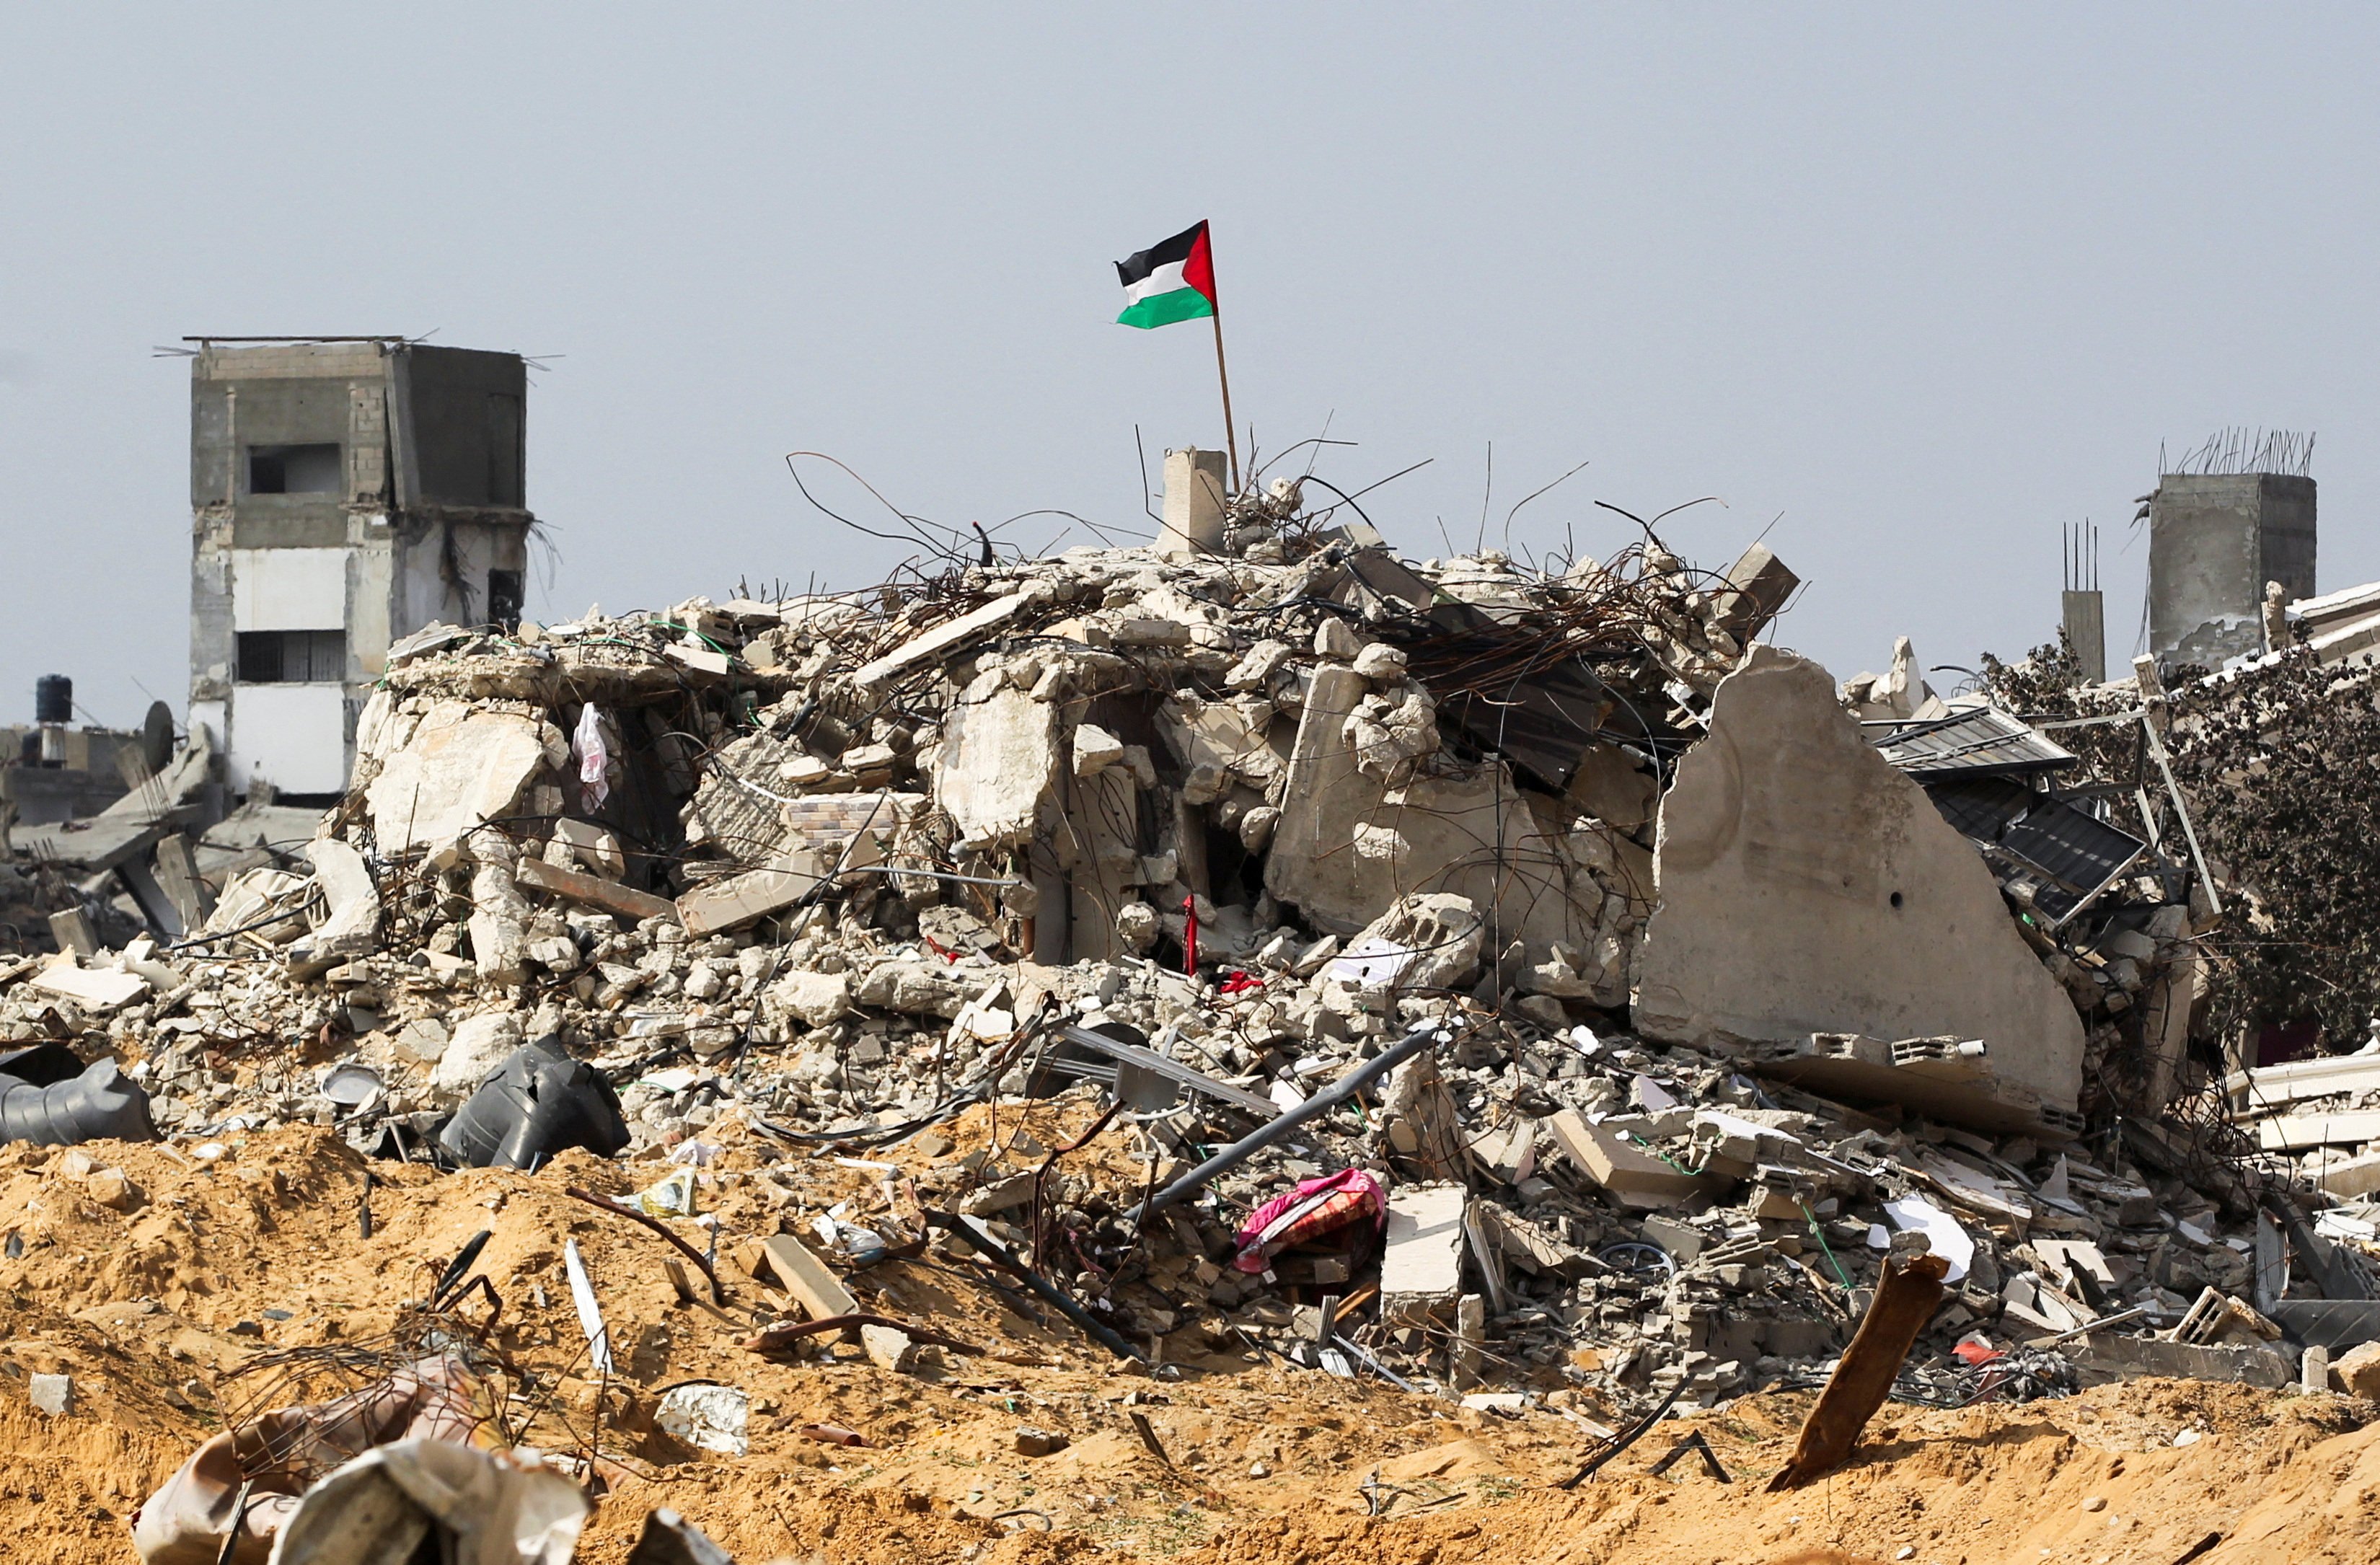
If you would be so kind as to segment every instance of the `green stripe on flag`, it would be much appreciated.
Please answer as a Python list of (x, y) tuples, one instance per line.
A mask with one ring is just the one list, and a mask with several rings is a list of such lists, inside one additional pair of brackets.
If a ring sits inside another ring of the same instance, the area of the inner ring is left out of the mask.
[(1214, 315), (1214, 307), (1211, 301), (1194, 288), (1184, 287), (1142, 298), (1130, 306), (1117, 318), (1119, 323), (1145, 329)]

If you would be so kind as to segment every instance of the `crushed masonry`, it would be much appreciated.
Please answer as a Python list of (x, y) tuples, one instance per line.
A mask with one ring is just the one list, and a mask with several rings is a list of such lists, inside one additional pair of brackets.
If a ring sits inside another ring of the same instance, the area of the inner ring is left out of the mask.
[[(1413, 562), (1284, 485), (1223, 496), (1219, 461), (1173, 454), (1162, 544), (923, 568), (867, 593), (712, 603), (542, 626), (434, 628), (400, 644), (357, 725), (355, 776), (323, 813), (257, 801), (207, 821), (208, 738), (79, 831), (18, 831), (6, 882), (40, 949), (0, 964), (0, 1132), (82, 1160), (47, 1165), (109, 1212), (146, 1203), (103, 1140), (161, 1141), (186, 1161), (292, 1126), (371, 1168), (621, 1171), (577, 1217), (633, 1233), (689, 1309), (707, 1285), (738, 1350), (933, 1381), (983, 1348), (934, 1324), (923, 1276), (1068, 1334), (1145, 1385), (1221, 1352), (1435, 1398), (1585, 1396), (1619, 1425), (1767, 1390), (1828, 1388), (1790, 1482), (1831, 1469), (1883, 1398), (2046, 1397), (2144, 1374), (2368, 1389), (2380, 1318), (2380, 1053), (2261, 1058), (2245, 1025), (2219, 1033), (2224, 933), (2276, 918), (2288, 889), (2234, 877), (2223, 714), (2318, 655), (2192, 681), (2092, 686), (2044, 719), (2034, 663), (1949, 697), (1929, 690), (1905, 639), (1888, 673), (1849, 682), (1761, 640), (1799, 580), (1762, 545), (1715, 573), (1645, 541), (1549, 573), (1494, 553)], [(485, 1364), (431, 1362), (473, 1293), (468, 1256), (376, 1353), (402, 1409), (289, 1398), (273, 1428), (370, 1425), (263, 1502), (292, 1549), (351, 1491), (427, 1535), (459, 1524), (418, 1490), (447, 1462), (404, 1435)], [(655, 1387), (649, 1349), (581, 1260), (582, 1226), (547, 1300), (680, 1446), (731, 1460), (773, 1412), (733, 1387)], [(152, 1564), (218, 1548), (245, 1459), (210, 1441), (144, 1514)], [(441, 1477), (533, 1505), (556, 1469), (494, 1454)], [(676, 1519), (650, 1529), (638, 1557), (700, 1559), (709, 1540)], [(1010, 1417), (1011, 1456), (1056, 1459), (1068, 1439)], [(85, 1390), (36, 1377), (50, 1416), (75, 1417)], [(717, 1218), (728, 1191), (766, 1203), (757, 1227)], [(577, 1536), (561, 1510), (502, 1539)]]

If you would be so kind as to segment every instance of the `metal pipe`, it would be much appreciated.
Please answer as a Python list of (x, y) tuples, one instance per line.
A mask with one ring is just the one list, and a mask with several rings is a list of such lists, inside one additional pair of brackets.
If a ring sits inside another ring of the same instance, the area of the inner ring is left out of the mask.
[(1452, 1034), (1442, 1024), (1434, 1022), (1419, 1027), (1394, 1045), (1248, 1135), (1217, 1152), (1205, 1162), (1171, 1183), (1125, 1216), (1128, 1220), (1138, 1220), (1184, 1200), (1210, 1182), (1304, 1124), (1339, 1107), (1366, 1086), (1428, 1046), (1451, 1040)]

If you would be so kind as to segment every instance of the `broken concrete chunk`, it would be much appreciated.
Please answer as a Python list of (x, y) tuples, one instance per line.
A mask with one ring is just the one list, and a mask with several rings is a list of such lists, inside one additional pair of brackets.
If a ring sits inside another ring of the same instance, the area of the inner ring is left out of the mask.
[(1380, 1281), (1382, 1319), (1416, 1325), (1437, 1315), (1450, 1315), (1463, 1292), (1463, 1220), (1469, 1195), (1463, 1184), (1450, 1183), (1400, 1186), (1389, 1197), (1388, 1223)]
[(1077, 726), (1074, 737), (1073, 764), (1075, 776), (1087, 778), (1096, 775), (1109, 766), (1123, 759), (1125, 746), (1113, 733), (1086, 722)]
[(51, 1416), (62, 1416), (69, 1411), (72, 1399), (72, 1380), (70, 1376), (63, 1374), (37, 1374), (30, 1376), (28, 1383), (29, 1400), (37, 1411)]
[(1238, 692), (1262, 691), (1268, 689), (1275, 675), (1287, 665), (1292, 650), (1288, 644), (1278, 640), (1265, 639), (1257, 642), (1225, 675), (1225, 685), (1228, 689)]
[(329, 964), (370, 953), (377, 949), (382, 919), (380, 891), (361, 854), (337, 838), (322, 837), (309, 843), (305, 852), (315, 867), (316, 880), (329, 909), (327, 919), (298, 940), (306, 958)]
[(450, 1102), (459, 1102), (476, 1090), (488, 1074), (504, 1063), (523, 1042), (523, 1018), (516, 1012), (493, 1012), (467, 1017), (455, 1027), (431, 1076), (432, 1089)]
[(793, 906), (818, 887), (827, 867), (817, 853), (805, 849), (783, 856), (775, 866), (747, 871), (711, 881), (680, 897), (674, 904), (676, 915), (689, 935), (701, 936), (737, 928)]
[(848, 975), (796, 970), (779, 978), (769, 989), (771, 999), (810, 1028), (825, 1027), (851, 1012), (851, 989)]
[(1555, 1143), (1580, 1171), (1630, 1205), (1667, 1206), (1682, 1202), (1706, 1187), (1705, 1178), (1670, 1164), (1652, 1152), (1622, 1138), (1621, 1134), (1600, 1123), (1590, 1123), (1575, 1110), (1565, 1109), (1543, 1122)]
[(1166, 453), (1163, 470), (1163, 515), (1152, 550), (1161, 558), (1182, 562), (1222, 553), (1225, 545), (1226, 484), (1224, 452), (1184, 447)]
[(36, 971), (30, 981), (32, 988), (69, 999), (90, 1013), (104, 1013), (149, 994), (151, 986), (139, 976), (117, 970), (78, 967), (70, 954), (51, 961)]
[(1017, 845), (1030, 840), (1059, 763), (1059, 708), (1006, 685), (996, 673), (978, 677), (949, 709), (932, 770), (933, 795), (958, 825), (961, 846), (981, 849)]
[(1785, 605), (1801, 581), (1764, 543), (1755, 542), (1727, 570), (1725, 588), (1713, 596), (1712, 625), (1741, 642), (1757, 634)]
[(625, 870), (625, 859), (621, 841), (612, 831), (583, 820), (565, 818), (552, 821), (549, 830), (552, 840), (570, 853), (581, 865), (598, 875), (616, 881)]
[(2328, 1374), (2332, 1387), (2349, 1395), (2370, 1399), (2380, 1399), (2380, 1341), (2361, 1343), (2329, 1364)]
[[(1449, 892), (1409, 895), (1400, 899), (1357, 936), (1333, 967), (1334, 974), (1358, 963), (1369, 976), (1359, 980), (1368, 987), (1381, 983), (1405, 989), (1438, 989), (1459, 988), (1478, 971), (1485, 920), (1469, 899)], [(1358, 959), (1356, 952), (1373, 953)]]
[(890, 653), (858, 668), (850, 675), (853, 684), (865, 690), (887, 685), (934, 659), (981, 637), (1006, 623), (1034, 600), (1031, 591), (1020, 591), (994, 601), (922, 634)]
[(857, 1303), (822, 1260), (793, 1236), (781, 1234), (762, 1240), (760, 1246), (764, 1265), (780, 1288), (806, 1310), (810, 1319), (819, 1320), (856, 1313)]
[(862, 1345), (872, 1364), (888, 1372), (905, 1373), (915, 1370), (919, 1365), (919, 1352), (917, 1344), (906, 1333), (893, 1328), (870, 1324), (860, 1328)]
[(546, 725), (521, 714), (483, 709), (459, 700), (438, 700), (419, 721), (403, 747), (387, 758), (367, 789), (376, 846), (383, 855), (394, 857), (450, 844), (483, 823), (509, 815), (522, 790), (547, 762)]
[(657, 917), (677, 918), (677, 905), (670, 900), (574, 870), (559, 867), (535, 858), (523, 858), (514, 868), (517, 885), (637, 921)]
[(955, 1018), (973, 997), (963, 980), (950, 976), (946, 967), (916, 961), (895, 961), (880, 963), (868, 971), (854, 989), (855, 998), (863, 1005), (901, 1014), (938, 1016), (945, 1020)]

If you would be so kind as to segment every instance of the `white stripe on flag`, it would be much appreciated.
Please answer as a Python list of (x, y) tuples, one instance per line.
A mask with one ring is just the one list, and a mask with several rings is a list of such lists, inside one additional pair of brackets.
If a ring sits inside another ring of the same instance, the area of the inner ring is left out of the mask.
[(1149, 297), (1177, 291), (1188, 286), (1184, 279), (1184, 261), (1174, 261), (1159, 266), (1148, 276), (1125, 287), (1125, 303), (1127, 308)]

